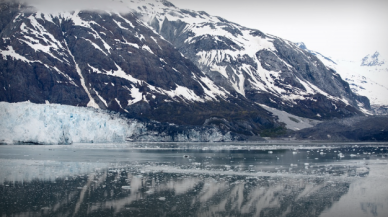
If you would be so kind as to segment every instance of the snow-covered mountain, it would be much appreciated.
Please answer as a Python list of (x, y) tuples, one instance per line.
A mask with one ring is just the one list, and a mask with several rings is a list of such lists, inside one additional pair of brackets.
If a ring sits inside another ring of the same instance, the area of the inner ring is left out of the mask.
[(383, 57), (377, 50), (373, 55), (369, 54), (360, 60), (354, 61), (339, 59), (333, 60), (333, 58), (327, 57), (315, 51), (309, 50), (303, 42), (295, 43), (301, 48), (315, 55), (327, 66), (333, 69), (340, 74), (343, 79), (348, 82), (353, 92), (369, 98), (373, 113), (380, 114), (387, 114), (388, 100), (388, 64), (385, 57)]
[(361, 95), (367, 96), (370, 99), (371, 105), (388, 105), (388, 63), (384, 70), (384, 64), (380, 66), (379, 65), (373, 66), (373, 63), (368, 63), (369, 65), (362, 65), (366, 62), (362, 60), (355, 61), (338, 60), (336, 68), (337, 72), (349, 83), (353, 91)]
[(295, 45), (304, 50), (307, 51), (312, 54), (316, 56), (327, 66), (333, 67), (331, 66), (336, 65), (338, 64), (332, 59), (334, 58), (326, 56), (316, 51), (311, 50), (307, 48), (307, 46), (303, 43), (305, 42), (295, 42)]
[(380, 53), (376, 51), (373, 55), (371, 55), (369, 54), (362, 59), (361, 66), (365, 66), (372, 67), (382, 66), (386, 69), (388, 70), (388, 68), (385, 60), (383, 59), (381, 59)]
[(42, 104), (49, 103), (91, 107), (119, 112), (127, 117), (146, 121), (155, 120), (161, 123), (196, 126), (216, 126), (223, 130), (246, 135), (273, 135), (284, 129), (284, 124), (260, 105), (276, 108), (297, 116), (322, 120), (337, 117), (360, 115), (369, 108), (369, 100), (352, 92), (348, 84), (331, 68), (314, 55), (291, 42), (258, 30), (250, 29), (206, 13), (180, 9), (166, 0), (122, 0), (114, 2), (121, 5), (119, 12), (112, 10), (101, 11), (81, 10), (58, 12), (41, 12), (27, 5), (5, 2), (0, 2), (0, 101), (13, 102), (29, 101)]
[(237, 98), (233, 96), (221, 86), (218, 86), (193, 63), (182, 55), (178, 50), (128, 9), (128, 14), (106, 11), (79, 11), (55, 13), (37, 12), (23, 5), (3, 3), (3, 23), (1, 31), (0, 50), (1, 55), (0, 62), (1, 79), (0, 101), (17, 102), (30, 101), (34, 103), (49, 103), (91, 107), (110, 110), (123, 113), (129, 118), (135, 118), (145, 121), (153, 120), (183, 125), (199, 126), (206, 125), (216, 125), (228, 130), (248, 135), (259, 135), (264, 130), (282, 127), (266, 110), (244, 98)]
[(345, 116), (354, 112), (346, 108), (369, 108), (369, 103), (367, 99), (356, 95), (351, 92), (348, 86), (335, 72), (328, 68), (312, 54), (301, 49), (290, 41), (233, 23), (219, 17), (212, 16), (206, 13), (180, 9), (163, 1), (148, 3), (141, 1), (130, 3), (136, 5), (135, 10), (142, 18), (146, 22), (195, 64), (218, 85), (235, 95), (239, 94), (253, 101), (281, 109), (297, 115), (311, 118), (322, 117), (328, 118)]

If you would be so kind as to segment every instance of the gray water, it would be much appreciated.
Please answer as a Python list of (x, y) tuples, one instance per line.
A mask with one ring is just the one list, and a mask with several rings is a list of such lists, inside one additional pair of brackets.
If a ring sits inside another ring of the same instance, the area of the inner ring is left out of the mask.
[(76, 144), (68, 146), (0, 146), (0, 216), (299, 216), (388, 216), (388, 144), (283, 144), (265, 145), (261, 144), (203, 143), (134, 143), (130, 144)]

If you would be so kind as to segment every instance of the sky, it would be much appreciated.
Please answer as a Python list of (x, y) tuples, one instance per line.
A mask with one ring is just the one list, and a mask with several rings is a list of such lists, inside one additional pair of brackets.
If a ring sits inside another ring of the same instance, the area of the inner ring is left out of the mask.
[(264, 0), (197, 0), (193, 1), (181, 0), (169, 0), (176, 6), (183, 9), (190, 9), (200, 11), (205, 11), (209, 14), (222, 17), (228, 20), (244, 26), (260, 30), (267, 33), (295, 42), (304, 42), (309, 50), (317, 51), (324, 55), (333, 57), (335, 59), (359, 60), (368, 54), (373, 54), (376, 50), (388, 58), (388, 0)]
[[(373, 54), (376, 50), (388, 59), (388, 0), (168, 0), (181, 9), (189, 9), (199, 11), (205, 11), (211, 15), (218, 16), (247, 27), (255, 29), (295, 42), (304, 42), (308, 49), (319, 52), (334, 59), (359, 60), (368, 54)], [(122, 7), (117, 0), (18, 0), (27, 2), (45, 10), (70, 10), (77, 6), (81, 9), (90, 7), (106, 9)]]

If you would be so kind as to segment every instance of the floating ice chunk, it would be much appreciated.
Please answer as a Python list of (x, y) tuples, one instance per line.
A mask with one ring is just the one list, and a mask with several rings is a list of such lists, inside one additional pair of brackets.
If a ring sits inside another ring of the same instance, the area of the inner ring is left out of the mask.
[(356, 171), (358, 174), (363, 174), (369, 172), (369, 169), (366, 167), (359, 167), (361, 168), (357, 168)]
[(122, 189), (127, 190), (131, 189), (131, 187), (129, 186), (122, 186)]
[(147, 194), (153, 194), (154, 192), (155, 191), (151, 189), (145, 192)]
[(293, 152), (293, 154), (297, 154), (297, 152)]
[(161, 201), (165, 201), (167, 199), (164, 197), (159, 197), (158, 199)]
[(337, 155), (341, 158), (345, 157), (344, 154), (340, 153)]
[(269, 154), (272, 154), (274, 152), (272, 151), (268, 151)]

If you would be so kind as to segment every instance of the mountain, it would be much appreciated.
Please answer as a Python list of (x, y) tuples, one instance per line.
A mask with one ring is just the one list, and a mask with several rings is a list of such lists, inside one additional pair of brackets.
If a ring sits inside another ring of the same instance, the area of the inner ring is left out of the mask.
[(361, 66), (367, 66), (371, 67), (376, 66), (383, 66), (385, 64), (385, 60), (380, 60), (380, 56), (379, 52), (376, 51), (373, 55), (369, 55), (369, 54), (362, 59)]
[[(31, 8), (14, 4), (3, 7), (4, 23), (8, 23), (1, 30), (0, 52), (2, 56), (0, 60), (2, 89), (0, 91), (0, 101), (15, 102), (29, 101), (35, 103), (49, 103), (91, 107), (124, 113), (129, 118), (136, 118), (142, 121), (152, 120), (177, 124), (194, 126), (215, 124), (226, 130), (252, 136), (262, 134), (264, 130), (276, 129), (282, 126), (266, 110), (244, 98), (233, 97), (221, 87), (216, 86), (208, 77), (169, 43), (140, 20), (132, 13), (123, 14), (110, 12), (80, 11), (51, 14), (36, 12)], [(13, 16), (6, 16), (8, 11)]]
[(330, 66), (337, 65), (337, 64), (333, 59), (333, 58), (325, 56), (322, 54), (316, 51), (311, 50), (307, 48), (307, 46), (303, 43), (305, 42), (295, 42), (294, 44), (301, 49), (307, 51), (312, 54), (319, 58), (326, 66)]
[(351, 116), (358, 113), (360, 106), (369, 109), (369, 103), (367, 99), (352, 93), (347, 83), (342, 80), (334, 71), (326, 67), (320, 60), (310, 53), (304, 51), (291, 42), (256, 30), (247, 28), (218, 17), (212, 16), (206, 13), (180, 9), (163, 1), (151, 4), (146, 4), (141, 0), (135, 8), (137, 14), (157, 32), (170, 42), (189, 59), (193, 62), (219, 86), (223, 87), (235, 96), (239, 95), (253, 101), (283, 110), (303, 117), (329, 119), (333, 117)]
[(125, 117), (145, 122), (166, 123), (187, 126), (214, 126), (224, 131), (247, 136), (270, 136), (283, 133), (286, 125), (270, 112), (263, 108), (260, 104), (281, 110), (300, 117), (322, 120), (363, 115), (364, 109), (369, 109), (369, 100), (352, 92), (348, 84), (334, 70), (322, 63), (319, 58), (289, 41), (212, 16), (206, 13), (180, 9), (167, 1), (116, 1), (122, 5), (120, 12), (110, 11), (80, 10), (65, 12), (41, 12), (28, 5), (1, 1), (0, 6), (0, 72), (0, 102), (20, 102), (27, 101), (40, 104), (57, 104), (90, 107), (122, 113)]
[(315, 55), (327, 66), (331, 68), (341, 75), (342, 78), (349, 83), (352, 92), (368, 97), (369, 98), (372, 109), (369, 113), (380, 114), (378, 115), (388, 114), (388, 82), (388, 64), (384, 57), (377, 51), (373, 55), (368, 54), (363, 58), (357, 61), (353, 61), (338, 59), (334, 61), (333, 58), (329, 58), (319, 53), (308, 49), (303, 42), (294, 43), (300, 48), (309, 52)]
[(362, 90), (354, 89), (361, 94), (367, 96), (371, 99), (373, 112), (378, 115), (388, 115), (388, 79), (388, 66), (387, 57), (382, 55), (377, 51), (372, 55), (368, 54), (362, 59), (361, 66), (361, 70), (358, 77), (362, 77), (363, 81), (367, 79), (365, 78), (369, 78), (369, 82), (362, 81), (363, 84), (369, 84), (369, 87), (365, 85)]

